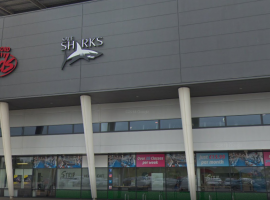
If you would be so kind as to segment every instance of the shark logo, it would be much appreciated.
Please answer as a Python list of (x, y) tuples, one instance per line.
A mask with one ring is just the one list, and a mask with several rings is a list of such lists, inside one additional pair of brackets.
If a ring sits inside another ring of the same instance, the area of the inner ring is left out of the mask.
[(88, 61), (89, 61), (98, 57), (102, 55), (103, 55), (103, 53), (92, 50), (84, 49), (83, 50), (78, 42), (76, 42), (76, 51), (71, 54), (67, 57), (66, 54), (62, 65), (62, 70), (64, 69), (65, 65), (68, 61), (71, 61), (70, 64), (71, 65), (75, 62), (80, 59), (84, 59)]

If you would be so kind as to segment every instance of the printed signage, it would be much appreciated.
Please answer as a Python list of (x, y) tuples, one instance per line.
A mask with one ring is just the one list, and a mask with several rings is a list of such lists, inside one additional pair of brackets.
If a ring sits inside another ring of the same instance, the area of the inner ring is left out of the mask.
[(262, 153), (264, 154), (264, 162), (265, 166), (270, 166), (270, 152), (266, 152)]
[(4, 58), (2, 59), (0, 59), (0, 77), (2, 77), (6, 76), (11, 73), (16, 69), (17, 65), (17, 60), (14, 56), (10, 54), (11, 48), (9, 47), (0, 47), (0, 58)]
[(253, 152), (243, 151), (239, 151), (237, 152), (231, 152), (229, 153), (229, 157), (230, 165), (233, 166), (263, 166), (263, 153), (261, 152)]
[(165, 154), (137, 154), (136, 159), (136, 166), (139, 167), (165, 167)]
[(185, 153), (172, 153), (174, 154), (170, 153), (172, 154), (166, 154), (166, 166), (169, 167), (183, 167), (187, 166), (186, 164), (186, 160)]
[(209, 166), (229, 166), (228, 157), (228, 153), (197, 153), (196, 155), (197, 161), (197, 165), (198, 167)]
[(114, 155), (109, 155), (108, 158), (108, 166), (111, 167), (136, 167), (135, 154), (128, 154), (124, 155), (116, 154)]
[[(102, 37), (93, 38), (83, 39), (81, 40), (81, 44), (75, 40), (73, 36), (72, 37), (68, 37), (62, 38), (62, 44), (61, 42), (62, 49), (60, 50), (65, 51), (65, 55), (64, 60), (62, 66), (62, 71), (64, 68), (66, 63), (69, 62), (70, 64), (71, 65), (77, 61), (78, 60), (83, 59), (87, 61), (93, 60), (94, 59), (104, 54), (102, 53), (94, 50), (90, 50), (89, 48), (102, 46), (104, 44), (103, 39)], [(67, 56), (67, 50), (73, 50), (76, 49), (75, 51), (71, 53)]]

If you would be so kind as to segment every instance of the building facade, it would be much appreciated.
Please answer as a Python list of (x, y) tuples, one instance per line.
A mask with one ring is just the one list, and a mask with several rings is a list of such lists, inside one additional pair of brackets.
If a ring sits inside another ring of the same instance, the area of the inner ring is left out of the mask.
[(99, 0), (8, 16), (0, 17), (0, 103), (1, 140), (0, 145), (0, 196), (69, 198), (165, 200), (187, 199), (210, 200), (270, 200), (270, 194), (270, 59), (270, 1), (240, 0), (203, 0)]

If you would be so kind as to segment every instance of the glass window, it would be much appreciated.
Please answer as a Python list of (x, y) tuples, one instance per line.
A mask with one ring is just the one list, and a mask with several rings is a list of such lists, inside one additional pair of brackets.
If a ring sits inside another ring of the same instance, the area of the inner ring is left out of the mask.
[(168, 119), (166, 120), (160, 120), (160, 129), (178, 129), (182, 128), (182, 123), (181, 119)]
[(233, 191), (255, 192), (266, 192), (266, 183), (265, 176), (264, 167), (231, 167), (231, 187)]
[(75, 124), (74, 127), (74, 133), (84, 133), (84, 129), (83, 124)]
[(22, 135), (22, 127), (11, 127), (10, 130), (10, 135), (13, 136), (17, 136)]
[(7, 188), (7, 183), (6, 174), (6, 170), (4, 169), (0, 169), (0, 188)]
[(159, 128), (159, 124), (158, 120), (150, 120), (146, 121), (131, 121), (130, 124), (130, 129), (131, 131), (140, 130), (154, 130)]
[(122, 131), (128, 131), (128, 122), (109, 122), (107, 123), (101, 123), (101, 132), (107, 132)]
[(80, 190), (81, 188), (81, 169), (57, 169), (57, 189), (65, 189), (76, 190)]
[(101, 132), (100, 131), (100, 123), (94, 123), (92, 124), (93, 128), (93, 133)]
[(15, 157), (14, 161), (13, 159), (14, 165), (15, 167), (13, 168), (26, 169), (32, 169), (33, 167), (33, 157)]
[(199, 167), (201, 168), (197, 168), (197, 178), (198, 184), (197, 182), (198, 187), (198, 191), (231, 191), (231, 185), (230, 172), (230, 168), (228, 167)]
[[(97, 190), (107, 190), (108, 176), (108, 168), (101, 167), (97, 167), (96, 169), (95, 167), (96, 173), (96, 184)], [(82, 189), (90, 190), (90, 182), (89, 177), (88, 168), (83, 168), (82, 171)]]
[(243, 115), (241, 116), (230, 116), (226, 117), (227, 122), (227, 126), (245, 126), (256, 125), (260, 125), (261, 123), (261, 119), (260, 115)]
[(112, 175), (110, 173), (109, 176), (110, 177), (112, 176), (112, 189), (115, 190), (120, 190), (118, 189), (127, 190), (135, 190), (136, 186), (136, 168), (113, 168), (112, 171)]
[(263, 119), (263, 124), (270, 124), (270, 114), (264, 114), (262, 115)]
[(72, 129), (72, 125), (56, 125), (54, 126), (49, 126), (48, 134), (71, 134), (73, 132)]
[(193, 128), (211, 127), (220, 127), (225, 126), (225, 117), (204, 117), (200, 118), (192, 118), (192, 124)]
[(0, 168), (5, 168), (5, 158), (4, 157), (0, 157)]
[(17, 189), (31, 189), (32, 177), (32, 169), (14, 169), (14, 173), (13, 180), (14, 188)]
[(188, 191), (189, 186), (188, 185), (188, 179), (187, 172), (187, 168), (185, 167), (178, 168), (170, 167), (171, 168), (166, 168), (166, 187), (167, 191)]
[(265, 167), (265, 174), (267, 187), (267, 191), (270, 192), (270, 167)]
[(24, 127), (24, 135), (42, 135), (47, 134), (47, 126), (34, 126), (30, 127)]
[(160, 167), (154, 168), (150, 168), (137, 168), (137, 186), (138, 190), (144, 190), (163, 191), (165, 188), (165, 168), (158, 168)]
[(33, 172), (33, 180), (32, 185), (33, 189), (36, 189), (36, 195), (39, 196), (50, 196), (50, 193), (54, 193), (51, 191), (55, 190), (56, 173), (56, 169), (34, 169)]

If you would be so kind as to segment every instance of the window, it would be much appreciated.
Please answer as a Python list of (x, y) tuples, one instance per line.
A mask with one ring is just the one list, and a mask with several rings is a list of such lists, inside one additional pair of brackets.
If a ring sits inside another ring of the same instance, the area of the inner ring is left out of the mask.
[(16, 169), (32, 169), (33, 167), (33, 157), (16, 157), (14, 158), (13, 156), (13, 167)]
[(204, 117), (200, 118), (192, 118), (192, 124), (193, 128), (211, 127), (220, 127), (225, 126), (225, 117)]
[(131, 131), (140, 130), (154, 130), (159, 128), (159, 124), (158, 120), (150, 120), (146, 121), (131, 121), (130, 124), (130, 129)]
[(110, 122), (108, 123), (101, 123), (101, 132), (107, 132), (122, 131), (128, 131), (128, 122)]
[(182, 123), (181, 119), (167, 119), (165, 120), (160, 120), (160, 129), (178, 129), (182, 128)]
[(75, 124), (74, 127), (74, 133), (84, 133), (84, 129), (83, 124)]
[(47, 126), (34, 126), (30, 127), (24, 127), (24, 135), (42, 135), (47, 134)]
[(52, 126), (49, 126), (48, 133), (49, 134), (72, 134), (73, 130), (72, 132), (72, 125), (56, 125)]
[(92, 124), (93, 128), (93, 133), (101, 132), (100, 131), (100, 123), (94, 123)]
[(270, 124), (270, 114), (264, 114), (262, 115), (263, 119), (263, 124)]
[(11, 127), (10, 130), (10, 135), (13, 136), (17, 136), (22, 135), (22, 127)]
[(227, 126), (243, 126), (260, 125), (261, 123), (261, 119), (260, 115), (244, 115), (240, 116), (230, 116), (226, 117), (227, 121)]
[(57, 189), (63, 189), (76, 190), (80, 190), (81, 188), (81, 169), (57, 169)]
[(231, 183), (231, 187), (233, 191), (256, 192), (266, 192), (266, 188), (267, 188), (266, 184), (265, 177), (264, 167), (231, 167), (231, 179), (232, 177)]
[(133, 188), (134, 191), (136, 186), (135, 184), (136, 180), (136, 169), (134, 168), (113, 168), (112, 171), (112, 180), (113, 190), (119, 190), (121, 187), (123, 191), (124, 190), (129, 190), (129, 188)]

